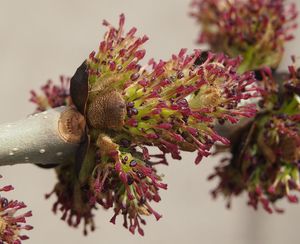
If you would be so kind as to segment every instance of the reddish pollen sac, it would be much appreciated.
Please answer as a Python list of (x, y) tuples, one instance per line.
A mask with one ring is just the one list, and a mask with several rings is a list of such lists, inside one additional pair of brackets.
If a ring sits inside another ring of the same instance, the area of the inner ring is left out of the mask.
[(146, 51), (144, 50), (140, 50), (136, 52), (135, 55), (138, 59), (143, 59), (146, 53)]
[(135, 73), (130, 76), (132, 77), (130, 77), (132, 81), (136, 81), (139, 77), (140, 75), (137, 73)]
[(131, 162), (130, 160), (130, 165), (131, 167), (135, 167), (137, 164), (138, 163), (134, 160), (132, 160)]

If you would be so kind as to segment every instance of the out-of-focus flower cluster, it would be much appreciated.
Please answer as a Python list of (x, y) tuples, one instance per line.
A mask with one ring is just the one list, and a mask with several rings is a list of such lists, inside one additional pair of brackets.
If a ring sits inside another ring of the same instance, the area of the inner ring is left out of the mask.
[(84, 235), (87, 235), (88, 231), (94, 231), (95, 228), (94, 219), (93, 220), (94, 215), (93, 211), (96, 209), (95, 205), (89, 201), (89, 189), (81, 186), (79, 181), (74, 170), (74, 166), (71, 159), (70, 163), (63, 164), (55, 169), (57, 175), (58, 181), (54, 187), (54, 189), (48, 194), (46, 194), (46, 198), (50, 198), (52, 194), (56, 195), (57, 199), (53, 206), (52, 210), (55, 214), (61, 212), (62, 214), (61, 219), (67, 222), (69, 226), (77, 228), (83, 221), (84, 230), (83, 231)]
[(295, 19), (298, 15), (294, 4), (287, 4), (285, 0), (194, 0), (192, 4), (192, 14), (201, 25), (201, 33), (199, 39), (199, 43), (208, 43), (213, 50), (227, 53), (231, 57), (242, 55), (244, 60), (240, 70), (256, 70), (264, 66), (268, 66), (272, 68), (277, 68), (281, 60), (284, 49), (284, 43), (293, 38), (292, 32), (296, 27)]
[[(213, 196), (222, 195), (228, 200), (228, 207), (233, 196), (238, 195), (244, 192), (248, 193), (249, 199), (248, 204), (256, 209), (260, 203), (265, 210), (271, 213), (274, 210), (278, 212), (284, 211), (275, 205), (279, 199), (286, 198), (293, 203), (298, 202), (298, 198), (294, 192), (300, 190), (299, 166), (300, 160), (300, 101), (299, 92), (300, 82), (299, 69), (295, 63), (289, 67), (290, 75), (283, 80), (276, 81), (272, 76), (272, 73), (267, 69), (262, 70), (261, 79), (261, 84), (264, 89), (262, 99), (259, 103), (262, 109), (255, 119), (251, 121), (244, 127), (234, 132), (231, 136), (232, 144), (230, 150), (232, 154), (231, 158), (224, 159), (221, 165), (217, 166), (215, 173), (210, 178), (219, 177), (219, 184), (213, 192)], [(281, 84), (282, 89), (278, 84)]]
[(31, 96), (30, 101), (36, 104), (37, 104), (36, 112), (40, 112), (45, 110), (50, 107), (54, 108), (56, 107), (63, 106), (67, 106), (72, 104), (70, 97), (69, 87), (70, 85), (70, 78), (61, 75), (60, 80), (60, 84), (58, 85), (54, 84), (53, 80), (49, 80), (46, 84), (47, 85), (42, 86), (42, 94), (37, 94), (33, 89), (31, 92)]
[[(297, 202), (298, 199), (292, 190), (299, 190), (300, 130), (299, 71), (293, 57), (293, 65), (289, 67), (289, 74), (284, 77), (274, 72), (282, 58), (285, 42), (293, 38), (292, 32), (296, 27), (295, 19), (298, 15), (294, 4), (288, 4), (283, 0), (211, 0), (207, 1), (201, 0), (194, 0), (192, 5), (195, 9), (192, 14), (202, 26), (202, 32), (199, 39), (199, 43), (208, 43), (213, 50), (224, 52), (233, 57), (240, 55), (244, 58), (239, 71), (250, 70), (256, 70), (256, 77), (260, 79), (258, 83), (261, 90), (261, 99), (258, 103), (260, 110), (254, 119), (238, 125), (232, 129), (229, 138), (231, 146), (226, 149), (231, 152), (231, 157), (224, 159), (209, 178), (219, 178), (219, 184), (213, 191), (213, 196), (223, 195), (228, 201), (229, 207), (232, 197), (245, 192), (249, 195), (248, 203), (256, 209), (260, 203), (267, 212), (275, 211), (282, 212), (276, 205), (277, 200), (285, 197), (292, 202)], [(224, 147), (218, 146), (217, 153), (224, 153)]]
[[(156, 164), (167, 164), (166, 155), (170, 154), (174, 159), (181, 159), (179, 151), (197, 151), (198, 155), (195, 162), (199, 163), (203, 157), (210, 154), (209, 150), (216, 141), (228, 145), (228, 140), (214, 132), (214, 124), (218, 121), (221, 125), (226, 121), (237, 123), (241, 117), (253, 117), (256, 112), (255, 105), (240, 105), (240, 102), (259, 95), (259, 90), (255, 85), (254, 75), (250, 72), (242, 74), (237, 73), (241, 60), (196, 50), (191, 55), (187, 55), (184, 49), (167, 61), (158, 61), (150, 60), (148, 67), (139, 64), (145, 55), (145, 50), (140, 47), (147, 41), (147, 37), (136, 37), (134, 27), (124, 35), (124, 15), (121, 15), (118, 29), (112, 26), (107, 21), (103, 24), (109, 28), (97, 52), (92, 52), (84, 64), (86, 68), (82, 71), (88, 73), (88, 94), (84, 111), (88, 126), (87, 130), (90, 141), (81, 169), (77, 176), (71, 161), (69, 166), (65, 165), (57, 168), (59, 181), (54, 190), (58, 198), (53, 211), (59, 209), (64, 213), (63, 218), (67, 220), (71, 226), (77, 226), (82, 219), (94, 229), (92, 210), (99, 204), (106, 209), (113, 208), (115, 212), (110, 222), (115, 223), (118, 215), (123, 215), (123, 226), (133, 233), (137, 230), (139, 234), (144, 235), (142, 227), (145, 223), (144, 216), (153, 215), (157, 220), (162, 216), (152, 208), (151, 203), (160, 201), (159, 190), (167, 188), (156, 168)], [(67, 89), (61, 93), (57, 93), (52, 96), (64, 104), (67, 98), (59, 94), (67, 94)], [(157, 147), (162, 153), (152, 155), (147, 149), (152, 146)], [(37, 100), (31, 100), (39, 104), (44, 99)]]
[[(14, 189), (11, 185), (7, 185), (0, 188), (1, 195), (0, 198), (0, 243), (7, 244), (20, 244), (22, 240), (26, 240), (30, 237), (22, 234), (23, 230), (30, 230), (34, 227), (26, 224), (26, 218), (32, 216), (31, 211), (21, 214), (18, 213), (19, 210), (28, 207), (24, 203), (16, 200), (9, 200), (2, 195), (2, 193), (10, 191)], [(1, 174), (0, 178), (2, 178)]]

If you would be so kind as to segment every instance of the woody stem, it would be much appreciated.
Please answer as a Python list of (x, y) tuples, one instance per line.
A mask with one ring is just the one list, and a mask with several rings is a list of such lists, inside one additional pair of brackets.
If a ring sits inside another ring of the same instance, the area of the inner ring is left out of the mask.
[(75, 153), (80, 143), (85, 131), (85, 121), (83, 117), (78, 111), (71, 107), (60, 107), (31, 115), (25, 119), (12, 123), (0, 124), (0, 166), (7, 165), (11, 165), (24, 163), (43, 164), (41, 165), (59, 164), (71, 159), (73, 157), (75, 157)]

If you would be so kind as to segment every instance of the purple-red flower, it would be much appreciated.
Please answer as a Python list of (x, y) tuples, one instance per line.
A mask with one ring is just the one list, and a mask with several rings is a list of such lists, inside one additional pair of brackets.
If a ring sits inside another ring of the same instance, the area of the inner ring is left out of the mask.
[[(113, 208), (114, 212), (111, 222), (115, 224), (118, 215), (123, 215), (123, 226), (133, 233), (144, 234), (142, 227), (145, 223), (144, 216), (152, 215), (158, 220), (162, 216), (154, 210), (151, 203), (160, 201), (160, 189), (167, 189), (167, 185), (162, 182), (162, 176), (156, 170), (156, 164), (167, 164), (166, 155), (170, 154), (175, 159), (181, 159), (180, 151), (197, 151), (198, 155), (195, 162), (199, 163), (203, 156), (209, 156), (210, 147), (217, 141), (228, 145), (229, 141), (214, 131), (214, 125), (217, 121), (222, 124), (226, 121), (237, 123), (241, 117), (253, 117), (256, 112), (255, 104), (240, 105), (242, 101), (259, 96), (259, 90), (256, 86), (254, 77), (251, 72), (238, 75), (237, 70), (241, 62), (239, 58), (232, 59), (220, 54), (218, 55), (198, 50), (189, 55), (185, 49), (174, 55), (169, 60), (156, 62), (151, 59), (148, 65), (143, 66), (139, 63), (145, 57), (145, 51), (141, 46), (149, 39), (145, 36), (137, 38), (135, 27), (125, 33), (124, 28), (125, 17), (121, 14), (118, 29), (104, 21), (107, 30), (97, 52), (92, 52), (89, 57), (80, 67), (71, 80), (71, 94), (74, 104), (85, 117), (87, 121), (87, 136), (89, 140), (86, 153), (79, 172), (75, 172), (72, 161), (57, 168), (59, 182), (53, 191), (59, 199), (54, 207), (55, 211), (59, 209), (64, 213), (63, 218), (67, 220), (71, 226), (77, 226), (82, 218), (93, 229), (93, 209), (100, 204), (105, 209)], [(59, 102), (49, 104), (64, 105), (69, 98), (59, 94), (69, 94), (66, 92), (50, 92), (48, 96)], [(157, 147), (162, 153), (154, 154), (149, 153), (149, 147)]]
[[(0, 198), (0, 243), (15, 244), (19, 244), (23, 240), (27, 240), (29, 237), (26, 235), (22, 234), (23, 230), (30, 230), (34, 227), (26, 224), (26, 218), (32, 216), (31, 211), (21, 214), (18, 213), (19, 210), (28, 207), (24, 203), (16, 200), (9, 200), (2, 195), (2, 193), (10, 191), (14, 189), (11, 185), (7, 185), (0, 188), (1, 195)], [(0, 178), (2, 178), (1, 174)]]
[(264, 66), (268, 66), (272, 68), (277, 68), (281, 60), (283, 54), (285, 42), (293, 39), (293, 30), (297, 27), (295, 20), (298, 14), (294, 4), (287, 4), (285, 0), (193, 0), (192, 7), (192, 14), (201, 25), (202, 30), (199, 39), (199, 43), (208, 43), (213, 50), (224, 52), (232, 57), (242, 55), (244, 60), (240, 70), (254, 70), (259, 69)]
[(55, 107), (71, 105), (72, 104), (70, 96), (70, 78), (64, 77), (66, 76), (61, 76), (60, 79), (60, 83), (59, 85), (55, 85), (53, 81), (49, 80), (41, 89), (42, 91), (42, 95), (38, 94), (34, 91), (32, 89), (31, 94), (31, 96), (30, 101), (36, 104), (37, 105), (36, 112), (40, 112), (46, 110), (50, 108), (55, 108)]
[[(275, 81), (272, 77), (271, 72), (267, 70), (262, 71), (261, 79), (261, 83), (264, 89), (260, 103), (261, 110), (255, 119), (231, 135), (232, 144), (230, 150), (232, 154), (231, 158), (226, 159), (216, 168), (215, 172), (210, 178), (218, 177), (220, 181), (218, 185), (213, 191), (213, 196), (222, 195), (228, 200), (229, 206), (232, 198), (233, 197), (247, 191), (249, 198), (248, 204), (257, 209), (258, 205), (262, 205), (265, 210), (271, 213), (274, 210), (278, 212), (284, 211), (276, 205), (278, 200), (284, 198), (293, 203), (298, 202), (298, 198), (295, 192), (300, 191), (299, 165), (300, 161), (300, 101), (297, 88), (300, 83), (299, 68), (298, 70), (295, 64), (289, 67), (290, 72), (290, 76), (283, 81)], [(277, 86), (277, 82), (283, 82), (284, 90)]]
[[(88, 72), (89, 94), (87, 105), (87, 117), (90, 132), (98, 150), (99, 162), (94, 169), (94, 182), (95, 200), (105, 207), (114, 206), (115, 214), (112, 220), (114, 224), (116, 215), (123, 213), (125, 219), (124, 224), (132, 232), (137, 228), (139, 233), (144, 234), (139, 224), (144, 222), (140, 216), (152, 214), (159, 220), (160, 215), (156, 213), (150, 205), (150, 201), (160, 201), (158, 189), (166, 189), (154, 167), (156, 163), (166, 163), (166, 154), (170, 153), (174, 159), (181, 159), (179, 151), (199, 151), (195, 162), (199, 163), (203, 156), (208, 156), (211, 146), (217, 141), (228, 144), (228, 140), (218, 135), (213, 129), (214, 123), (228, 121), (235, 123), (242, 117), (253, 117), (256, 111), (255, 106), (251, 105), (240, 106), (239, 102), (259, 95), (252, 73), (237, 74), (236, 70), (240, 63), (240, 59), (231, 59), (223, 55), (217, 55), (196, 50), (192, 55), (187, 55), (184, 49), (167, 61), (149, 61), (150, 68), (143, 67), (139, 63), (146, 53), (140, 46), (148, 39), (146, 36), (139, 38), (135, 36), (135, 27), (123, 35), (124, 15), (121, 16), (118, 30), (105, 21), (109, 29), (99, 47), (98, 52), (92, 52), (87, 61)], [(148, 150), (149, 145), (160, 148), (161, 154), (150, 156)], [(110, 114), (106, 121), (95, 115), (96, 110), (98, 115)], [(111, 196), (116, 189), (120, 189), (113, 200)], [(91, 165), (86, 160), (84, 164)]]
[[(186, 55), (187, 49), (182, 49), (177, 55), (173, 55), (170, 60), (156, 62), (151, 59), (148, 65), (152, 65), (149, 70), (139, 64), (145, 53), (141, 46), (148, 38), (146, 37), (138, 38), (134, 36), (135, 30), (134, 28), (123, 36), (124, 17), (122, 16), (120, 22), (119, 30), (105, 22), (109, 29), (105, 36), (105, 40), (101, 42), (98, 53), (92, 52), (87, 62), (88, 66), (90, 90), (90, 100), (94, 99), (94, 94), (108, 93), (118, 91), (121, 95), (122, 101), (126, 106), (126, 114), (124, 118), (124, 122), (119, 129), (125, 139), (138, 145), (158, 146), (164, 153), (171, 153), (173, 158), (180, 159), (180, 150), (189, 151), (198, 151), (197, 163), (204, 156), (208, 156), (210, 147), (217, 141), (224, 143), (230, 143), (213, 131), (215, 121), (236, 123), (242, 117), (252, 117), (257, 113), (254, 105), (241, 106), (239, 103), (243, 100), (258, 96), (257, 89), (254, 84), (255, 80), (252, 73), (237, 74), (237, 70), (240, 64), (240, 59), (231, 59), (221, 54), (217, 55), (197, 50), (190, 55)], [(89, 108), (87, 114), (89, 119)]]
[(81, 224), (82, 224), (84, 228), (83, 231), (84, 235), (87, 235), (89, 230), (94, 231), (95, 227), (94, 218), (94, 214), (93, 212), (96, 208), (94, 204), (90, 202), (89, 196), (90, 194), (89, 189), (84, 186), (81, 186), (78, 178), (74, 172), (74, 165), (70, 162), (60, 166), (56, 168), (56, 170), (58, 181), (54, 187), (51, 193), (45, 195), (48, 199), (51, 195), (55, 195), (57, 199), (54, 204), (52, 209), (55, 214), (60, 213), (62, 214), (61, 219), (67, 222), (69, 226), (76, 228)]

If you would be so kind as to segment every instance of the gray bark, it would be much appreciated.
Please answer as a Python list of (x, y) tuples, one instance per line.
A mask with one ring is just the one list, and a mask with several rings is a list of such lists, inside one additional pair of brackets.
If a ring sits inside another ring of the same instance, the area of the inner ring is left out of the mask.
[(84, 133), (85, 121), (82, 115), (72, 107), (60, 107), (59, 108), (51, 109), (44, 112), (38, 113), (31, 115), (25, 119), (13, 123), (9, 123), (0, 125), (0, 166), (5, 165), (11, 165), (25, 163), (41, 164), (45, 165), (62, 163), (74, 156)]

